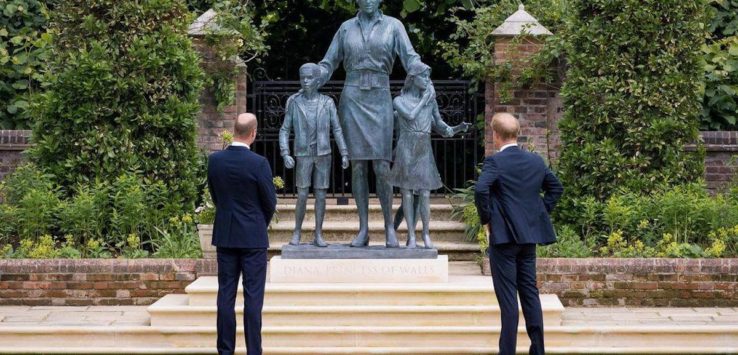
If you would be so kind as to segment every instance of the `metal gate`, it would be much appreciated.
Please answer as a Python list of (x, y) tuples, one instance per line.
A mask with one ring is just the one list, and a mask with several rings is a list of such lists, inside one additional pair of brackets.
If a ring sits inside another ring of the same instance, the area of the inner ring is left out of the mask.
[[(259, 134), (252, 150), (268, 158), (275, 176), (281, 176), (285, 182), (285, 188), (279, 192), (282, 197), (294, 197), (297, 193), (294, 183), (295, 169), (286, 169), (280, 154), (278, 135), (284, 118), (286, 99), (300, 89), (300, 81), (272, 80), (254, 80), (248, 94), (249, 102), (249, 111), (255, 113), (259, 122)], [(482, 133), (472, 128), (466, 134), (448, 138), (433, 134), (432, 139), (433, 150), (444, 187), (432, 192), (435, 195), (443, 195), (455, 188), (465, 187), (467, 182), (476, 178), (476, 166), (483, 158)], [(453, 126), (463, 121), (474, 123), (478, 114), (484, 112), (483, 92), (469, 93), (471, 82), (462, 80), (434, 80), (439, 108), (444, 121)], [(333, 162), (331, 170), (332, 181), (328, 193), (330, 197), (343, 197), (351, 195), (351, 168), (341, 170), (340, 156), (331, 136), (333, 147)], [(337, 106), (343, 86), (343, 81), (329, 81), (321, 88), (320, 92), (333, 98)], [(393, 97), (398, 95), (404, 81), (394, 80), (390, 84)], [(375, 194), (375, 177), (371, 171), (369, 184), (370, 192)]]

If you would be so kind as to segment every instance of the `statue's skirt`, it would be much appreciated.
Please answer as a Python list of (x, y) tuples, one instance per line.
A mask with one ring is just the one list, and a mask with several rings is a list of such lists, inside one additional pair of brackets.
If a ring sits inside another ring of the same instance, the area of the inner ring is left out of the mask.
[(338, 113), (351, 160), (391, 160), (394, 120), (391, 94), (388, 87), (365, 89), (355, 86), (346, 85), (343, 89), (338, 108)]
[(419, 190), (434, 190), (442, 187), (442, 182), (434, 158), (431, 143), (430, 133), (409, 131), (401, 131), (398, 139), (397, 146), (395, 150), (395, 157), (389, 177), (389, 181), (391, 185), (396, 186), (402, 189)]

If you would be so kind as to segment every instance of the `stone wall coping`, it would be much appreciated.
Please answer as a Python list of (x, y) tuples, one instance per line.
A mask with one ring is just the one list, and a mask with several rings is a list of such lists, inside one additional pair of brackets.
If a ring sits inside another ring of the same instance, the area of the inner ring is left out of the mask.
[(6, 273), (128, 273), (151, 272), (192, 272), (196, 273), (207, 272), (213, 265), (215, 260), (201, 259), (2, 259), (0, 263), (0, 274)]
[[(187, 272), (198, 272), (214, 263), (214, 259), (1, 259), (0, 264), (0, 273), (50, 273), (83, 272), (106, 273), (182, 271)], [(555, 269), (559, 267), (585, 268), (593, 272), (600, 272), (614, 268), (613, 272), (628, 272), (653, 269), (663, 272), (671, 270), (675, 272), (695, 271), (716, 272), (738, 272), (738, 258), (700, 258), (696, 259), (674, 258), (537, 258), (539, 269)], [(718, 266), (722, 271), (715, 270)]]

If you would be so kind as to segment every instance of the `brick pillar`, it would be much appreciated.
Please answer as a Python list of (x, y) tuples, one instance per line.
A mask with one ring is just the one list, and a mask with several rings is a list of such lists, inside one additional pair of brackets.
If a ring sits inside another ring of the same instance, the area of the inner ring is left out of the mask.
[[(25, 158), (24, 151), (31, 147), (30, 140), (31, 134), (31, 130), (0, 130), (0, 182), (8, 175), (12, 173), (20, 165), (24, 162)], [(2, 194), (0, 194), (0, 203), (4, 203)]]
[(234, 119), (240, 114), (247, 112), (247, 68), (244, 62), (239, 58), (223, 60), (215, 56), (213, 49), (205, 42), (205, 35), (216, 26), (215, 20), (216, 14), (213, 10), (209, 10), (201, 16), (190, 26), (189, 33), (193, 41), (194, 47), (201, 56), (201, 67), (206, 71), (221, 67), (228, 69), (236, 67), (235, 84), (235, 99), (233, 104), (224, 108), (222, 112), (218, 111), (216, 102), (213, 93), (209, 90), (204, 90), (200, 97), (201, 110), (198, 122), (198, 135), (197, 140), (198, 146), (209, 152), (217, 151), (223, 148), (222, 132), (226, 130), (233, 132)]
[[(534, 151), (553, 161), (558, 154), (558, 135), (557, 122), (562, 114), (558, 84), (534, 84), (530, 86), (513, 88), (506, 93), (501, 92), (507, 89), (496, 82), (487, 82), (485, 93), (485, 117), (486, 121), (485, 142), (485, 155), (494, 154), (494, 145), (491, 124), (492, 116), (496, 113), (506, 112), (514, 114), (520, 120), (521, 128), (519, 142), (523, 148)], [(498, 65), (512, 63), (512, 77), (516, 76), (527, 64), (529, 59), (543, 47), (543, 36), (551, 34), (525, 11), (521, 4), (521, 8), (495, 30), (494, 63)]]

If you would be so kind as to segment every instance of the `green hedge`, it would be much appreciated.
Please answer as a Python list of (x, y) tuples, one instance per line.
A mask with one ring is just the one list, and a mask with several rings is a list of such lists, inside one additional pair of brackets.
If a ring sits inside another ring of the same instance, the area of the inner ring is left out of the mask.
[(701, 128), (707, 130), (738, 130), (738, 0), (710, 0), (711, 19), (708, 30), (711, 34), (703, 48), (705, 64), (705, 91), (703, 106)]
[(571, 16), (565, 38), (569, 68), (562, 91), (565, 113), (560, 123), (562, 146), (560, 170), (567, 191), (562, 211), (571, 213), (562, 220), (574, 219), (581, 210), (577, 208), (578, 198), (591, 196), (600, 201), (606, 200), (617, 189), (646, 193), (664, 185), (668, 186), (693, 181), (701, 176), (703, 167), (703, 153), (686, 153), (683, 146), (697, 141), (701, 97), (699, 91), (703, 74), (699, 49), (704, 40), (705, 3), (701, 1), (659, 0), (578, 0), (570, 3)]
[(1, 0), (0, 6), (0, 129), (27, 129), (31, 123), (31, 118), (29, 110), (32, 94), (40, 89), (46, 64), (49, 57), (48, 49), (51, 36), (46, 31), (48, 14), (45, 2), (36, 0)]
[(132, 174), (139, 177), (147, 185), (164, 184), (166, 201), (182, 207), (182, 211), (192, 212), (203, 177), (203, 159), (196, 145), (196, 128), (203, 77), (196, 54), (186, 33), (191, 17), (184, 2), (173, 0), (142, 1), (124, 0), (83, 0), (70, 2), (59, 2), (52, 14), (50, 28), (55, 34), (53, 50), (54, 57), (48, 89), (41, 97), (37, 109), (37, 119), (33, 127), (33, 140), (36, 144), (30, 154), (32, 159), (61, 189), (64, 196), (72, 196), (79, 186), (90, 186), (98, 182), (111, 184), (121, 175)]

